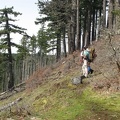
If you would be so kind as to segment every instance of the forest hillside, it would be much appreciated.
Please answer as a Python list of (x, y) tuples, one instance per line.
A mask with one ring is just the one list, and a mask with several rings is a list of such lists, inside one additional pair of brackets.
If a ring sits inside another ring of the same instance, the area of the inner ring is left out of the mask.
[[(24, 85), (24, 89), (21, 91), (16, 88), (16, 90), (5, 93), (0, 94), (0, 120), (120, 120), (120, 62), (120, 35), (109, 34), (109, 30), (108, 32), (103, 32), (100, 41), (94, 41), (92, 46), (95, 48), (97, 56), (93, 63), (91, 63), (91, 66), (94, 71), (92, 75), (91, 73), (88, 78), (83, 79), (83, 84), (78, 84), (76, 85), (72, 84), (72, 78), (78, 77), (82, 75), (81, 65), (79, 59), (80, 51), (77, 51), (70, 55), (66, 58), (61, 59), (57, 64), (52, 65), (48, 68), (44, 68), (36, 72), (28, 79)], [(21, 84), (20, 90), (23, 86)]]

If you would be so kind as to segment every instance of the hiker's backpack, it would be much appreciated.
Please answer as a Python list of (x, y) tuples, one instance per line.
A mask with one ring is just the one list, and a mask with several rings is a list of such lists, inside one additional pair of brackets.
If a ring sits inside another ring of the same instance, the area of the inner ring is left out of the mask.
[(85, 58), (89, 61), (90, 58), (90, 54), (88, 50), (85, 50), (84, 53), (84, 58)]
[(97, 55), (96, 56), (95, 49), (96, 48), (92, 47), (89, 49), (89, 56), (90, 62), (94, 62), (93, 61)]

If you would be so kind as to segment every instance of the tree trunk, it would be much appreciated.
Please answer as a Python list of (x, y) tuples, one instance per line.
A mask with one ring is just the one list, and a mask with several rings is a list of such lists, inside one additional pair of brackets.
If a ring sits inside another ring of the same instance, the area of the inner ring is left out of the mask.
[[(10, 33), (7, 33), (7, 41), (8, 49), (8, 53), (9, 67), (9, 76), (10, 76), (8, 84), (8, 89), (9, 89), (13, 88), (14, 84), (14, 80), (13, 67), (12, 57), (11, 46), (10, 37)], [(8, 20), (6, 20), (6, 30), (10, 29), (9, 28), (9, 25)], [(7, 18), (8, 18), (7, 12), (5, 12), (6, 19)]]
[[(97, 35), (96, 33), (96, 39), (97, 41), (100, 37), (101, 31), (100, 32), (101, 26), (101, 10), (102, 12), (101, 8), (99, 11), (96, 11), (96, 27), (98, 31), (98, 33), (96, 30)], [(97, 24), (97, 22), (98, 17), (100, 18), (99, 19)], [(97, 14), (99, 14), (99, 16), (97, 17)], [(97, 26), (98, 26), (98, 27), (97, 28)]]
[(68, 31), (68, 51), (69, 55), (71, 50), (70, 49), (71, 44), (70, 46), (71, 40), (71, 35), (70, 26), (70, 22), (69, 22), (67, 27)]
[(72, 8), (71, 21), (70, 29), (71, 33), (70, 46), (70, 53), (73, 53), (75, 50), (75, 32), (76, 34), (75, 26), (76, 12), (76, 0), (72, 0)]
[[(91, 18), (92, 14), (92, 10), (91, 6), (92, 8), (91, 4), (89, 7), (88, 16), (88, 28), (87, 26), (88, 36), (86, 45), (89, 46), (91, 42)], [(91, 2), (92, 2), (92, 1), (91, 0)]]
[[(118, 32), (118, 31), (120, 24), (120, 18), (118, 14), (115, 15), (114, 25), (115, 23), (114, 29), (117, 34)], [(120, 0), (116, 0), (115, 3), (115, 10), (118, 11), (120, 10)]]
[(77, 39), (76, 37), (77, 41), (77, 50), (80, 50), (80, 45), (81, 47), (80, 43), (81, 45), (80, 38), (80, 23), (79, 22), (80, 20), (79, 15), (80, 17), (79, 13), (79, 9), (80, 3), (79, 5), (79, 0), (77, 0), (77, 23), (76, 27), (77, 25), (76, 29), (77, 27), (76, 33), (77, 31), (76, 35), (77, 33)]
[(85, 46), (86, 46), (86, 42), (88, 34), (87, 29), (88, 16), (88, 10), (86, 9), (84, 22), (83, 35), (82, 48)]
[(114, 8), (113, 6), (114, 4), (114, 0), (110, 0), (109, 4), (109, 8), (108, 19), (108, 27), (109, 29), (113, 29), (113, 13), (112, 12)]
[(103, 0), (103, 25), (102, 25), (104, 29), (106, 26), (106, 0)]
[(92, 23), (92, 41), (96, 40), (95, 39), (95, 8), (93, 8), (93, 12)]
[(56, 58), (56, 62), (58, 62), (60, 58), (61, 54), (61, 34), (59, 33), (57, 33), (57, 49), (56, 54), (57, 52)]
[(66, 46), (66, 41), (65, 36), (66, 32), (65, 31), (65, 27), (63, 27), (63, 45), (64, 53), (64, 57), (67, 57)]

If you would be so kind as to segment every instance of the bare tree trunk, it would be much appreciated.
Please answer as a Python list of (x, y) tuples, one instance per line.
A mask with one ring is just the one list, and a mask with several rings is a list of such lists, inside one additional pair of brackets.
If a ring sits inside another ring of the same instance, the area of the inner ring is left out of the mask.
[(113, 7), (114, 3), (114, 0), (110, 0), (109, 4), (109, 8), (108, 19), (108, 27), (109, 29), (113, 29), (113, 15), (112, 11), (114, 10), (114, 5)]
[(23, 60), (22, 73), (22, 83), (25, 79), (25, 60)]
[(106, 26), (106, 0), (103, 0), (103, 25), (102, 25), (104, 29)]
[(70, 29), (71, 33), (70, 46), (70, 53), (73, 53), (75, 50), (75, 36), (76, 30), (75, 29), (76, 23), (75, 25), (76, 13), (76, 0), (72, 0), (72, 8), (71, 21)]
[(93, 7), (93, 11), (92, 24), (92, 40), (90, 41), (94, 41), (95, 39), (95, 9)]
[(90, 4), (88, 14), (89, 18), (88, 21), (88, 25), (87, 29), (88, 33), (87, 44), (86, 42), (87, 46), (90, 45), (91, 41), (91, 17), (93, 13), (92, 12), (92, 7), (91, 9), (92, 6)]
[(67, 27), (68, 33), (68, 52), (70, 55), (70, 43), (71, 39), (70, 30), (70, 24), (69, 22)]
[(66, 41), (65, 36), (66, 32), (65, 31), (65, 27), (63, 27), (63, 45), (64, 53), (64, 57), (67, 57), (66, 46)]
[(57, 50), (56, 61), (58, 62), (60, 60), (61, 54), (61, 34), (59, 32), (57, 35)]
[(81, 47), (80, 43), (81, 45), (80, 38), (80, 25), (79, 20), (80, 22), (80, 18), (79, 15), (80, 17), (79, 13), (79, 9), (80, 3), (79, 5), (79, 0), (77, 0), (77, 26), (76, 24), (77, 28), (76, 33), (77, 31), (76, 35), (77, 33), (77, 50), (80, 50), (80, 45)]
[[(96, 39), (97, 41), (100, 37), (101, 31), (100, 33), (101, 29), (101, 9), (98, 11), (96, 11), (96, 27), (97, 29), (95, 30), (99, 30), (95, 32), (98, 33), (96, 35)], [(97, 19), (98, 18), (99, 17), (99, 19), (97, 23)], [(97, 13), (98, 14), (100, 15), (97, 17)]]
[(8, 71), (6, 71), (3, 75), (3, 91), (6, 91), (8, 88), (8, 78), (9, 80), (8, 75)]
[(87, 27), (88, 17), (88, 10), (86, 10), (84, 23), (84, 29), (83, 27), (84, 31), (83, 29), (83, 35), (82, 48), (85, 46), (86, 46), (87, 41), (86, 43), (88, 35)]
[[(118, 33), (118, 31), (120, 24), (120, 16), (117, 14), (115, 14), (114, 27), (115, 33)], [(115, 3), (115, 11), (120, 11), (120, 0), (116, 0)]]

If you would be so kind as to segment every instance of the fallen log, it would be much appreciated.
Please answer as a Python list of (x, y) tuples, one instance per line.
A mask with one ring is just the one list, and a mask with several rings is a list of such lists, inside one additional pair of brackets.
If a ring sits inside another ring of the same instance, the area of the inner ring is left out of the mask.
[(5, 91), (2, 93), (0, 93), (0, 100), (2, 100), (6, 99), (15, 94), (24, 90), (25, 90), (25, 82), (24, 82), (20, 84), (19, 84), (14, 87), (14, 89), (6, 91)]
[(0, 107), (0, 112), (7, 109), (7, 108), (11, 108), (12, 106), (16, 104), (23, 99), (21, 98), (19, 98), (14, 101), (2, 107)]

